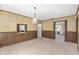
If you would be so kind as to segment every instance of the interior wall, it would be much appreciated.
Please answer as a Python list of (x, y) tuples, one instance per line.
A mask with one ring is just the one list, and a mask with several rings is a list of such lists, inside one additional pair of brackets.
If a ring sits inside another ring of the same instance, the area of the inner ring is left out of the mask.
[(51, 31), (49, 30), (53, 31), (54, 27), (53, 29), (53, 23), (54, 21), (58, 21), (67, 20), (67, 31), (72, 31), (76, 32), (76, 20), (77, 16), (68, 16), (70, 17), (66, 17), (56, 18), (56, 19), (43, 22), (43, 30), (46, 30)]
[(78, 34), (79, 32), (79, 8), (78, 10)]
[[(29, 40), (37, 38), (37, 25), (32, 23), (32, 19), (27, 17), (16, 14), (10, 12), (4, 11), (0, 11), (0, 47), (13, 44), (16, 43)], [(18, 32), (17, 31), (17, 24), (27, 24), (27, 32), (22, 33)]]
[[(55, 18), (55, 19), (43, 22), (44, 26), (43, 24), (43, 31), (48, 30), (48, 31), (52, 30), (53, 32), (54, 28), (53, 26), (54, 26), (53, 22), (56, 21), (68, 20), (67, 21), (67, 30), (66, 37), (66, 41), (73, 42), (77, 42), (76, 37), (76, 20), (77, 16), (73, 15), (74, 16), (69, 16), (65, 17)], [(47, 27), (47, 25), (48, 25), (48, 26)], [(53, 36), (52, 35), (52, 37), (53, 37)]]
[(43, 24), (43, 31), (53, 31), (53, 21), (51, 20), (49, 21), (44, 21)]
[(78, 54), (79, 52), (79, 7), (78, 10), (78, 14), (77, 12), (78, 18)]
[(4, 11), (0, 11), (0, 32), (16, 32), (17, 30), (17, 24), (27, 24), (27, 31), (36, 31), (36, 25), (32, 23), (32, 19), (27, 17), (21, 16), (8, 12)]
[(58, 21), (67, 20), (67, 31), (72, 31), (76, 32), (76, 20), (77, 16), (74, 15), (74, 16), (63, 17), (52, 20), (54, 21)]
[(43, 24), (43, 37), (52, 38), (53, 38), (53, 32), (54, 34), (53, 29), (53, 21), (51, 20), (49, 21), (45, 21), (41, 24)]

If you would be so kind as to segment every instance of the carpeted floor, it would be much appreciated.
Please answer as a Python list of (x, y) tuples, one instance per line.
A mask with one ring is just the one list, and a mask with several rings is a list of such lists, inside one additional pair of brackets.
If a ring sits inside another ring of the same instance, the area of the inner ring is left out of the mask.
[(68, 42), (60, 42), (56, 40), (45, 38), (40, 38), (31, 40), (23, 42), (22, 42), (15, 44), (7, 46), (0, 48), (0, 55), (77, 55), (78, 54), (77, 51), (77, 44)]

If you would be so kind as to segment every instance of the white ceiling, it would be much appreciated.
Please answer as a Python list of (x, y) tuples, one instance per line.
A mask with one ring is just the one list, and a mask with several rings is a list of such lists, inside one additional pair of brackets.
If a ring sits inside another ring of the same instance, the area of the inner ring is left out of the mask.
[(37, 17), (39, 20), (47, 20), (48, 19), (61, 17), (66, 16), (75, 15), (77, 10), (78, 6), (77, 4), (40, 4), (36, 5), (28, 4), (0, 4), (0, 9), (3, 10), (9, 11), (15, 13), (26, 16), (31, 17), (33, 17), (34, 10), (33, 7), (36, 6), (37, 7), (36, 11)]

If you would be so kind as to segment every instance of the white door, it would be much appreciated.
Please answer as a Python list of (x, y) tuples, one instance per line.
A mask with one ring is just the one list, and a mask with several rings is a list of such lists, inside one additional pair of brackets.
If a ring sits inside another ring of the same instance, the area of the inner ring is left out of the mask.
[(42, 36), (42, 24), (38, 24), (37, 27), (37, 34), (38, 38), (41, 38)]

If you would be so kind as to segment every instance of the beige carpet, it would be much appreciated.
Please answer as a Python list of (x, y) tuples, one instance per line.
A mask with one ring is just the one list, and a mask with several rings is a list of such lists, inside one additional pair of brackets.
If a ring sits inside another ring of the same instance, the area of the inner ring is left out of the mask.
[(66, 42), (60, 42), (56, 40), (45, 38), (40, 38), (32, 40), (19, 43), (7, 46), (0, 48), (0, 54), (3, 55), (19, 55), (17, 54), (26, 55), (77, 55), (77, 44)]

